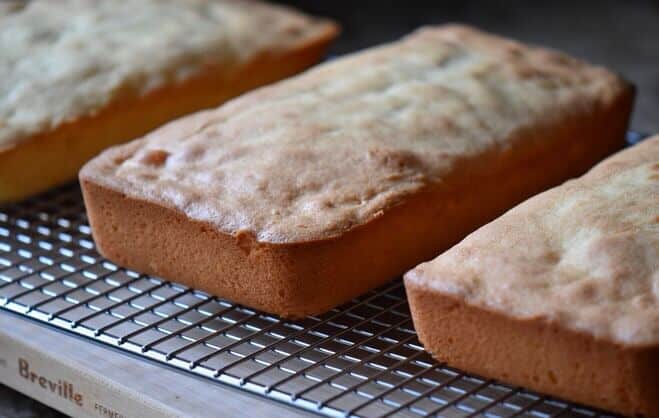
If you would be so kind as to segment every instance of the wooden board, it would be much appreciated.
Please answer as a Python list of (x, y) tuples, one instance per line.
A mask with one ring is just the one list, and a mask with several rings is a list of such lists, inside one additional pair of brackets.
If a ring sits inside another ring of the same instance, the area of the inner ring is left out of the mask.
[(312, 415), (303, 411), (245, 392), (218, 384), (113, 350), (95, 343), (31, 321), (4, 311), (0, 311), (0, 382), (74, 417), (138, 418), (163, 417), (236, 417), (253, 416), (266, 417), (304, 417)]

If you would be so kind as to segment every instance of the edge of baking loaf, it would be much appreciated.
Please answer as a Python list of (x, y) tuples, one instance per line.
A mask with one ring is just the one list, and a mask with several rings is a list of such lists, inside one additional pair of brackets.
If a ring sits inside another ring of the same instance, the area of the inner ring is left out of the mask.
[[(319, 29), (311, 36), (303, 39), (284, 50), (267, 51), (259, 54), (235, 68), (227, 69), (218, 64), (208, 66), (198, 71), (194, 76), (175, 84), (167, 84), (142, 95), (125, 96), (109, 103), (99, 110), (59, 124), (51, 130), (31, 135), (21, 141), (0, 149), (0, 203), (20, 199), (73, 179), (83, 164), (106, 147), (125, 142), (143, 135), (165, 123), (192, 112), (218, 105), (229, 99), (254, 88), (291, 76), (309, 67), (321, 59), (331, 42), (340, 33), (340, 26), (332, 21), (319, 18)], [(36, 153), (42, 158), (38, 171), (30, 157)], [(61, 173), (55, 169), (66, 162), (65, 172)], [(150, 112), (146, 115), (141, 109), (146, 109)], [(78, 152), (80, 158), (73, 158)]]
[(565, 328), (542, 317), (526, 318), (512, 318), (502, 313), (469, 304), (459, 298), (420, 286), (414, 281), (414, 270), (405, 275), (405, 287), (415, 328), (422, 344), (436, 359), (468, 372), (518, 385), (580, 403), (592, 405), (629, 415), (659, 416), (659, 346), (631, 347)]

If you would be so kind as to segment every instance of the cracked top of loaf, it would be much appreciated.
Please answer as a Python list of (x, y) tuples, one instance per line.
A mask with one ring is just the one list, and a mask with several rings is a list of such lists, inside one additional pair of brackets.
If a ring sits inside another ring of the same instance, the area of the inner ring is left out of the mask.
[(182, 211), (192, 219), (210, 222), (226, 233), (247, 232), (261, 242), (280, 243), (310, 242), (332, 238), (380, 216), (388, 209), (427, 187), (439, 187), (451, 176), (468, 176), (473, 167), (499, 159), (519, 145), (543, 140), (542, 130), (607, 106), (630, 87), (614, 74), (559, 53), (523, 45), (462, 26), (450, 25), (421, 29), (399, 41), (325, 63), (291, 79), (248, 93), (214, 110), (206, 111), (175, 121), (130, 144), (107, 151), (84, 167), (80, 176), (125, 194)]
[(642, 346), (659, 344), (659, 135), (620, 153), (599, 164), (584, 176), (531, 198), (496, 220), (474, 232), (460, 243), (434, 260), (420, 265), (405, 276), (406, 284), (454, 296), (472, 305), (489, 309), (519, 318), (542, 318), (597, 337), (625, 344)]
[(182, 80), (209, 66), (221, 71), (266, 53), (295, 47), (328, 31), (331, 23), (314, 19), (284, 7), (246, 0), (117, 0), (107, 1), (85, 0), (34, 0), (29, 2), (10, 2), (0, 8), (0, 150), (19, 143), (33, 134), (51, 130), (60, 124), (94, 112), (116, 99), (142, 94), (164, 85)]

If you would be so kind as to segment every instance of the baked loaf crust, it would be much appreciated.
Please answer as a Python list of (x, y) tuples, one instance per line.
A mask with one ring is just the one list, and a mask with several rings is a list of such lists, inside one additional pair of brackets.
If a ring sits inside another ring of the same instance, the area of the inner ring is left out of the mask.
[(631, 415), (659, 416), (659, 135), (603, 161), (584, 176), (531, 198), (467, 237), (459, 244), (430, 262), (420, 265), (405, 275), (405, 284), (416, 329), (424, 346), (440, 360), (465, 370), (535, 389), (549, 394)]
[(20, 198), (74, 178), (82, 164), (108, 146), (136, 138), (170, 120), (187, 113), (216, 105), (247, 90), (291, 75), (313, 64), (322, 56), (327, 45), (337, 35), (337, 27), (333, 23), (308, 17), (290, 9), (254, 1), (228, 0), (177, 0), (111, 1), (65, 0), (57, 1), (33, 0), (0, 9), (0, 201)]
[(395, 43), (329, 62), (294, 78), (254, 91), (215, 109), (176, 121), (130, 144), (108, 150), (83, 168), (80, 178), (97, 247), (106, 257), (139, 270), (163, 276), (251, 306), (292, 318), (322, 312), (383, 283), (442, 250), (524, 198), (583, 171), (622, 144), (632, 100), (631, 87), (609, 72), (555, 52), (528, 47), (462, 26), (425, 28)]

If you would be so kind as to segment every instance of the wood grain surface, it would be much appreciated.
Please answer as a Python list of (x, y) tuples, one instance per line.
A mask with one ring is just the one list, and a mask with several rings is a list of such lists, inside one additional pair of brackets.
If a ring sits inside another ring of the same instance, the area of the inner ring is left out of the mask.
[[(283, 418), (288, 417), (308, 417), (312, 414), (252, 394), (180, 372), (149, 361), (144, 361), (96, 343), (50, 328), (8, 312), (0, 311), (0, 381), (8, 381), (28, 392), (41, 394), (39, 399), (77, 417), (91, 417), (100, 416), (98, 406), (111, 408), (125, 418), (188, 417), (244, 417), (248, 409), (250, 416)], [(55, 382), (68, 382), (75, 392), (85, 397), (81, 407), (57, 394), (42, 388), (20, 375), (20, 370), (16, 363), (17, 358), (30, 364), (29, 370)], [(27, 401), (19, 402), (15, 396), (7, 396), (0, 411), (0, 417), (54, 417), (59, 415), (36, 403)]]

